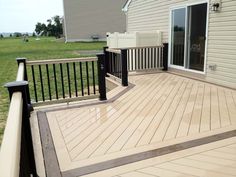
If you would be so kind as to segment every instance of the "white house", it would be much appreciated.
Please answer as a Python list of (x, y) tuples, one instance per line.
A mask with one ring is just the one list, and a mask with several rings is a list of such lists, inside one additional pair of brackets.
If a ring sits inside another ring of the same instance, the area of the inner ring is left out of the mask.
[(66, 42), (84, 41), (99, 40), (106, 40), (106, 32), (124, 32), (126, 27), (125, 20), (125, 15), (121, 10), (127, 0), (95, 0), (97, 1), (91, 0), (63, 0), (64, 8), (64, 27)]

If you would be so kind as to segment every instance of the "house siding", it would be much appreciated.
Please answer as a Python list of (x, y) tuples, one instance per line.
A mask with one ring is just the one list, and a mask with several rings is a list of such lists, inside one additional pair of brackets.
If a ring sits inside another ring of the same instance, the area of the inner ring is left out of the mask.
[[(209, 12), (208, 23), (208, 37), (207, 41), (206, 62), (206, 73), (203, 78), (207, 81), (222, 85), (233, 88), (236, 88), (236, 19), (236, 0), (221, 0), (221, 8), (220, 12)], [(159, 30), (163, 32), (163, 42), (168, 42), (169, 34), (170, 12), (170, 8), (190, 2), (199, 2), (196, 0), (167, 0), (133, 0), (130, 5), (127, 14), (127, 31), (131, 32), (136, 31), (140, 31)], [(207, 67), (211, 64), (215, 64), (218, 66), (214, 72)]]
[(87, 41), (91, 40), (91, 36), (98, 35), (101, 40), (106, 40), (106, 32), (124, 32), (126, 29), (126, 24), (125, 20), (126, 20), (125, 14), (121, 10), (126, 0), (101, 0), (97, 1), (91, 0), (64, 0), (64, 7), (65, 29), (66, 42), (81, 41)]

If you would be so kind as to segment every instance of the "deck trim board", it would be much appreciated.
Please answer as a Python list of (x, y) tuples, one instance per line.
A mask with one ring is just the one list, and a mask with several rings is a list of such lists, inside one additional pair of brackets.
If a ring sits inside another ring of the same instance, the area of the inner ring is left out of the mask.
[(42, 148), (44, 159), (46, 175), (52, 177), (62, 177), (60, 170), (59, 164), (55, 150), (55, 149), (51, 133), (47, 119), (47, 116), (45, 112), (39, 111), (37, 113), (38, 123), (40, 131), (40, 136), (42, 144)]
[(229, 138), (234, 137), (236, 136), (236, 130), (232, 130), (234, 131), (231, 131), (202, 138), (182, 143), (169, 146), (157, 149), (139, 153), (111, 160), (95, 164), (90, 165), (83, 167), (62, 172), (63, 176), (64, 177), (69, 177), (86, 175), (92, 173), (94, 173), (100, 171), (109, 169), (123, 165), (129, 164), (135, 162), (160, 156), (175, 152), (181, 151), (187, 149), (198, 146), (214, 142)]

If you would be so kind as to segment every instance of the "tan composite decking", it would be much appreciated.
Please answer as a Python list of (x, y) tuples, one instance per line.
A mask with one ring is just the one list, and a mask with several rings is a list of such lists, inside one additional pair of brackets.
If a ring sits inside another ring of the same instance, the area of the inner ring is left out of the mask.
[[(236, 91), (226, 88), (203, 82), (167, 73), (158, 73), (154, 74), (138, 75), (129, 77), (129, 82), (133, 83), (135, 86), (113, 102), (89, 106), (56, 111), (47, 112), (47, 116), (53, 139), (60, 168), (62, 172), (95, 164), (152, 150), (205, 137), (230, 131), (236, 129)], [(188, 162), (183, 159), (183, 163)]]
[(196, 147), (162, 156), (130, 164), (107, 170), (83, 176), (84, 177), (142, 177), (231, 177), (236, 176), (236, 137)]

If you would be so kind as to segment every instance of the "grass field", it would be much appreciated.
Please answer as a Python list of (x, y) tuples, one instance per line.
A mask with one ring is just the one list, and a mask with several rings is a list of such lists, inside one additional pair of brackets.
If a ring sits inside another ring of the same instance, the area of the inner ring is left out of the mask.
[(66, 44), (62, 41), (57, 40), (54, 38), (42, 38), (36, 42), (35, 38), (30, 38), (28, 43), (23, 42), (21, 38), (5, 38), (0, 40), (0, 100), (0, 143), (2, 138), (2, 137), (6, 120), (9, 103), (8, 94), (6, 90), (3, 86), (5, 83), (16, 80), (17, 64), (15, 60), (18, 57), (24, 57), (30, 60), (47, 59), (72, 58), (77, 57), (81, 57), (91, 55), (85, 51), (98, 50), (102, 50), (103, 46), (105, 46), (105, 42), (91, 42), (69, 43)]

